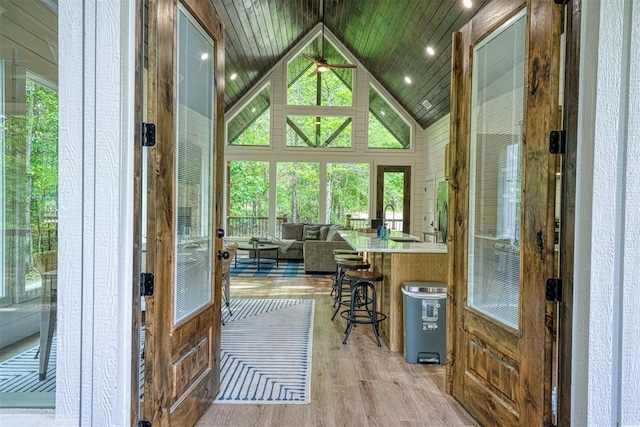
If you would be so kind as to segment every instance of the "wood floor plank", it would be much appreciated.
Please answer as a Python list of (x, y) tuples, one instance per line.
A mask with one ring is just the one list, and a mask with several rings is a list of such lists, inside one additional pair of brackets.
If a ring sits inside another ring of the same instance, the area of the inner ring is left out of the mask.
[(198, 422), (197, 426), (342, 426), (477, 426), (476, 422), (444, 391), (445, 376), (444, 367), (433, 365), (415, 365), (407, 363), (401, 353), (391, 352), (385, 346), (378, 348), (370, 326), (360, 325), (353, 329), (346, 345), (342, 344), (344, 336), (345, 321), (337, 316), (334, 321), (329, 320), (334, 311), (330, 295), (331, 280), (319, 278), (243, 278), (233, 277), (231, 281), (231, 298), (307, 298), (316, 300), (314, 322), (312, 358), (311, 403), (306, 405), (264, 404), (212, 404)]

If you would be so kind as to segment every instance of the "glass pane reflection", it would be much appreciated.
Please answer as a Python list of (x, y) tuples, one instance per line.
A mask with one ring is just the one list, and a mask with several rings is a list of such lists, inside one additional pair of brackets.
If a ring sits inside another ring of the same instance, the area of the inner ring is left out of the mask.
[(174, 296), (174, 322), (177, 323), (210, 302), (212, 298), (211, 285), (212, 270), (211, 253), (212, 191), (214, 136), (214, 43), (185, 10), (180, 9), (178, 28), (178, 63), (176, 81), (177, 85), (176, 138), (176, 245), (175, 250), (176, 270)]

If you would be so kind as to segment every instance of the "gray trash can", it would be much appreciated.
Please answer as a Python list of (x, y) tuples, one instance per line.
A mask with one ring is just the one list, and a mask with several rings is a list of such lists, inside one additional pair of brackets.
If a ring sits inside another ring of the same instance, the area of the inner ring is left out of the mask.
[(421, 363), (432, 363), (445, 364), (446, 360), (446, 284), (439, 282), (404, 282), (402, 288), (403, 295), (404, 345), (404, 355), (407, 362), (412, 364)]

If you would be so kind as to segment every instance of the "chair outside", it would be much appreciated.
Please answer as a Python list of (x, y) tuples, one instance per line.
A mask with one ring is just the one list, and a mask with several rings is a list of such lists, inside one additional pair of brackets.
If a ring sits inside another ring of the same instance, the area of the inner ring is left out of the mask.
[(230, 272), (231, 264), (233, 260), (236, 255), (238, 247), (238, 243), (234, 243), (229, 245), (222, 250), (229, 253), (228, 258), (221, 260), (222, 272), (222, 294), (223, 302), (229, 312), (230, 315), (232, 315), (230, 308)]

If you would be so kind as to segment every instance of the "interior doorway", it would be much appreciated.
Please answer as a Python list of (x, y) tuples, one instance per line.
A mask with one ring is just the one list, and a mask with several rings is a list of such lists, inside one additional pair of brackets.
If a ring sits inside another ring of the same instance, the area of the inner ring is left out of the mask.
[(380, 165), (377, 167), (376, 186), (376, 218), (382, 221), (382, 225), (386, 225), (391, 231), (400, 231), (409, 234), (410, 230), (411, 181), (411, 166), (394, 166)]

